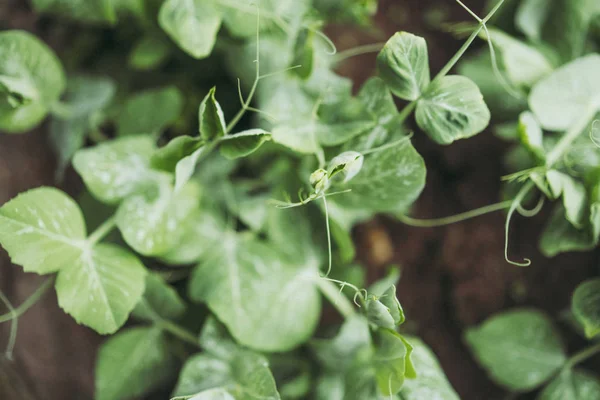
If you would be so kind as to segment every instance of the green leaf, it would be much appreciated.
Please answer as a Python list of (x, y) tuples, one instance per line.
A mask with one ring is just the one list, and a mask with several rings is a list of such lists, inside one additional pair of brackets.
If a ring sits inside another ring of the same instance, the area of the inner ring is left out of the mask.
[(594, 400), (600, 397), (600, 382), (598, 378), (586, 372), (578, 370), (571, 370), (569, 369), (564, 371), (551, 381), (539, 395), (538, 400)]
[(369, 131), (375, 127), (375, 122), (371, 121), (354, 121), (350, 122), (346, 122), (334, 124), (317, 123), (315, 127), (315, 134), (320, 144), (327, 147), (331, 147), (345, 144), (353, 138)]
[(548, 257), (553, 257), (560, 253), (572, 251), (584, 251), (589, 250), (597, 246), (600, 236), (600, 209), (597, 205), (593, 205), (590, 215), (590, 222), (585, 225), (583, 229), (577, 229), (573, 225), (567, 218), (564, 206), (560, 204), (554, 210), (545, 228), (540, 241), (540, 249), (543, 254)]
[(531, 41), (538, 42), (541, 40), (543, 26), (545, 21), (552, 6), (553, 0), (522, 0), (518, 7), (515, 16), (515, 26), (528, 37)]
[(532, 153), (538, 160), (543, 161), (545, 160), (545, 150), (543, 144), (543, 132), (534, 114), (528, 111), (520, 114), (519, 119), (518, 126), (516, 130), (520, 141), (526, 149)]
[(82, 178), (90, 192), (100, 201), (110, 204), (115, 204), (134, 194), (139, 193), (152, 186), (158, 179), (164, 179), (166, 175), (150, 169), (150, 158), (155, 150), (154, 141), (145, 135), (119, 138), (85, 149), (77, 151), (73, 158), (73, 166)]
[(298, 35), (294, 48), (294, 57), (291, 65), (299, 65), (300, 67), (293, 70), (300, 78), (305, 79), (309, 78), (313, 70), (314, 58), (314, 51), (315, 29), (303, 28)]
[(127, 135), (148, 134), (154, 134), (159, 133), (166, 127), (174, 123), (179, 117), (181, 113), (183, 105), (183, 94), (175, 87), (171, 86), (163, 88), (147, 90), (136, 94), (130, 97), (125, 104), (117, 119), (118, 133), (121, 136)]
[(25, 271), (46, 274), (56, 272), (62, 268), (67, 267), (68, 263), (80, 256), (85, 247), (86, 229), (82, 214), (77, 204), (66, 194), (56, 189), (47, 187), (41, 187), (20, 194), (0, 207), (0, 242), (9, 254), (13, 263), (22, 265)]
[(384, 328), (395, 330), (396, 326), (401, 325), (405, 320), (405, 316), (401, 305), (396, 296), (396, 289), (394, 285), (392, 285), (383, 293), (379, 295), (373, 295), (366, 301), (366, 307), (367, 317), (371, 323)]
[(225, 231), (225, 223), (212, 210), (203, 208), (193, 211), (184, 221), (180, 229), (184, 232), (174, 247), (164, 254), (159, 257), (169, 264), (191, 264), (197, 262), (204, 257), (207, 257), (214, 247), (220, 245), (220, 239)]
[(384, 396), (391, 396), (397, 393), (402, 386), (406, 377), (413, 377), (414, 371), (411, 364), (410, 357), (412, 350), (412, 346), (395, 331), (386, 329), (379, 329), (375, 335), (374, 339), (375, 345), (375, 351), (373, 357), (373, 363), (375, 370), (375, 376), (379, 389)]
[(156, 150), (151, 157), (151, 164), (153, 168), (164, 170), (170, 172), (174, 172), (178, 163), (183, 159), (193, 154), (197, 150), (204, 145), (204, 141), (199, 138), (185, 135), (183, 136), (179, 136), (171, 140), (164, 146)]
[(274, 379), (268, 365), (268, 361), (263, 356), (247, 350), (239, 350), (228, 360), (223, 360), (207, 354), (201, 354), (191, 357), (183, 367), (175, 393), (180, 394), (187, 394), (204, 391), (208, 389), (219, 388), (237, 400), (276, 400), (280, 399), (276, 388)]
[(340, 154), (335, 157), (329, 162), (328, 169), (329, 178), (332, 179), (336, 177), (342, 179), (342, 183), (346, 183), (356, 176), (361, 170), (364, 160), (364, 156), (360, 153), (351, 151), (347, 151)]
[(577, 288), (573, 294), (571, 308), (573, 314), (579, 323), (584, 327), (585, 333), (588, 338), (592, 338), (600, 334), (600, 279), (593, 279), (582, 283)]
[(209, 151), (211, 151), (205, 146), (199, 148), (189, 155), (183, 158), (177, 163), (175, 170), (175, 191), (178, 192), (184, 188), (187, 183), (194, 173), (199, 159)]
[(154, 36), (145, 36), (135, 44), (129, 55), (128, 64), (134, 69), (142, 71), (147, 71), (157, 68), (167, 60), (171, 54), (171, 50), (168, 42)]
[(222, 236), (220, 245), (195, 270), (190, 281), (189, 292), (192, 299), (205, 302), (211, 310), (228, 328), (232, 335), (240, 344), (263, 351), (284, 351), (292, 349), (307, 340), (312, 334), (318, 321), (320, 309), (320, 296), (313, 282), (317, 277), (317, 266), (308, 264), (306, 260), (295, 260), (307, 264), (292, 265), (286, 262), (286, 258), (272, 246), (258, 240), (238, 237), (235, 233), (229, 232)]
[(132, 315), (137, 318), (149, 321), (154, 321), (158, 318), (163, 319), (177, 319), (185, 312), (186, 306), (184, 302), (175, 290), (157, 274), (151, 273), (146, 276), (145, 290), (142, 298), (133, 311)]
[(563, 204), (565, 208), (567, 220), (577, 228), (583, 228), (585, 223), (584, 219), (586, 216), (588, 204), (585, 186), (578, 182), (568, 175), (555, 170), (551, 170), (546, 173), (546, 177), (550, 190), (555, 198), (563, 197)]
[(197, 394), (193, 396), (186, 396), (173, 398), (172, 400), (236, 400), (236, 398), (232, 396), (229, 392), (224, 389), (220, 388), (210, 389)]
[(537, 83), (533, 88), (529, 97), (529, 106), (540, 122), (543, 128), (554, 131), (563, 131), (568, 129), (590, 105), (600, 104), (600, 78), (597, 72), (600, 68), (600, 54), (591, 54), (574, 61), (558, 69), (549, 76)]
[(337, 335), (332, 339), (315, 339), (311, 342), (311, 346), (316, 357), (325, 367), (333, 371), (339, 372), (350, 367), (355, 359), (362, 353), (371, 353), (372, 341), (368, 323), (364, 317), (360, 316), (353, 316), (346, 319)]
[(460, 398), (448, 381), (434, 354), (420, 339), (413, 337), (407, 337), (414, 349), (411, 355), (412, 361), (418, 373), (415, 379), (406, 379), (400, 391), (400, 398), (404, 400), (421, 400), (425, 399), (448, 400), (459, 400)]
[(351, 209), (365, 209), (375, 211), (387, 211), (404, 209), (415, 201), (424, 187), (426, 171), (424, 161), (411, 144), (409, 139), (367, 156), (359, 173), (347, 184), (336, 186), (336, 190), (351, 189), (351, 192), (336, 196), (334, 201), (338, 204)]
[(103, 244), (98, 244), (93, 247), (81, 250), (79, 255), (72, 259), (66, 260), (58, 275), (56, 283), (56, 289), (59, 306), (79, 323), (90, 327), (102, 334), (108, 334), (116, 332), (126, 321), (130, 313), (141, 298), (144, 291), (146, 271), (141, 262), (131, 253), (115, 245)]
[(316, 127), (314, 123), (311, 123), (304, 120), (299, 120), (284, 124), (280, 124), (272, 130), (272, 138), (274, 142), (289, 148), (294, 151), (303, 154), (314, 154), (318, 153), (320, 147), (316, 140)]
[(199, 204), (199, 187), (191, 183), (187, 185), (181, 190), (176, 192), (169, 186), (162, 182), (155, 190), (130, 196), (119, 207), (116, 217), (117, 224), (127, 244), (139, 253), (146, 256), (159, 256), (171, 251), (178, 244), (183, 233), (181, 227), (186, 219)]
[(100, 400), (125, 400), (134, 397), (142, 396), (163, 385), (170, 379), (176, 366), (163, 333), (157, 328), (136, 327), (125, 330), (108, 339), (100, 348), (98, 355), (95, 374), (96, 394), (95, 399)]
[(488, 28), (493, 43), (499, 51), (502, 63), (508, 79), (511, 83), (520, 88), (528, 89), (541, 79), (553, 72), (553, 66), (543, 54), (534, 47), (528, 45), (497, 29)]
[(314, 228), (310, 220), (310, 216), (305, 208), (281, 209), (274, 207), (269, 207), (267, 219), (267, 233), (271, 241), (277, 248), (281, 252), (288, 257), (289, 260), (305, 260), (310, 264), (319, 265), (323, 259), (323, 253), (315, 236)]
[(445, 76), (431, 84), (418, 102), (415, 115), (417, 123), (421, 129), (427, 133), (431, 139), (440, 144), (447, 145), (457, 140), (471, 137), (483, 131), (487, 126), (491, 117), (490, 112), (477, 85), (468, 78), (461, 76)]
[(112, 99), (116, 90), (115, 84), (111, 79), (104, 77), (75, 76), (69, 79), (64, 99), (66, 111), (64, 118), (60, 116), (53, 118), (50, 127), (50, 134), (51, 144), (58, 156), (57, 176), (61, 177), (76, 151), (83, 147), (86, 136), (90, 130), (95, 129), (98, 123), (96, 114), (106, 107)]
[(216, 37), (220, 27), (222, 19), (221, 14), (215, 6), (213, 1), (209, 0), (167, 0), (162, 5), (159, 12), (158, 20), (161, 27), (181, 49), (193, 57), (199, 59), (209, 56), (212, 51), (216, 41)]
[(486, 320), (481, 326), (469, 329), (466, 333), (465, 339), (477, 359), (490, 375), (495, 382), (513, 391), (527, 391), (536, 388), (552, 377), (566, 361), (566, 357), (562, 342), (559, 334), (548, 317), (539, 311), (528, 309), (521, 309), (502, 313)]
[(32, 0), (36, 12), (53, 14), (85, 22), (100, 22), (112, 24), (116, 22), (116, 15), (113, 1), (109, 0)]
[(226, 125), (222, 109), (215, 97), (216, 87), (213, 87), (205, 97), (199, 107), (199, 128), (201, 137), (206, 141), (210, 141), (223, 136), (226, 134)]
[(272, 139), (271, 135), (272, 134), (261, 129), (251, 129), (239, 133), (223, 137), (220, 142), (219, 149), (222, 155), (229, 159), (234, 159), (246, 156), (254, 152), (266, 142)]
[(52, 106), (58, 101), (66, 85), (64, 72), (61, 63), (51, 49), (33, 35), (23, 31), (12, 30), (0, 32), (0, 130), (9, 133), (20, 133), (30, 130), (43, 120)]
[(426, 41), (422, 38), (406, 32), (399, 32), (392, 36), (388, 41), (377, 57), (377, 63), (380, 76), (386, 83), (392, 92), (397, 96), (405, 100), (417, 100), (425, 91), (430, 83), (429, 64)]

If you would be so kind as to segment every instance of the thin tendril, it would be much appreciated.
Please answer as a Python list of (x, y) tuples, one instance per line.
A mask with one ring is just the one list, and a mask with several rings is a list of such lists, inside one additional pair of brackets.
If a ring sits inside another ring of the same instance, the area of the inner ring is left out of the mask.
[[(339, 191), (323, 194), (319, 196), (313, 197), (309, 196), (304, 200), (294, 203), (289, 202), (285, 202), (275, 199), (270, 199), (270, 203), (274, 204), (276, 208), (284, 209), (297, 207), (305, 205), (312, 201), (317, 200), (323, 197), (330, 197), (346, 193), (351, 192), (351, 189), (347, 189), (345, 190)], [(287, 197), (289, 198), (289, 194)]]
[[(366, 299), (368, 296), (366, 289), (360, 289), (356, 286), (348, 282), (326, 277), (322, 277), (320, 278), (340, 285), (340, 290), (342, 290), (346, 287), (348, 287), (354, 290), (355, 291), (354, 300), (355, 298), (355, 303), (358, 307), (362, 306), (356, 302), (356, 298), (359, 298), (363, 304), (365, 303)], [(364, 291), (364, 295), (363, 297), (363, 293)]]
[[(28, 297), (25, 301), (16, 308), (16, 317), (20, 317), (22, 315), (38, 302), (42, 297), (51, 287), (54, 282), (55, 278), (50, 278), (40, 285), (33, 294)], [(11, 320), (15, 317), (12, 312), (6, 314), (0, 315), (0, 323), (3, 323), (7, 321)]]
[(330, 38), (322, 32), (323, 31), (313, 29), (308, 26), (303, 26), (306, 28), (312, 31), (318, 36), (330, 47), (331, 51), (326, 51), (326, 54), (332, 56), (336, 54), (337, 50), (336, 46)]
[(287, 72), (291, 70), (297, 69), (302, 67), (302, 65), (296, 65), (289, 67), (279, 70), (274, 71), (270, 73), (264, 74), (259, 76), (259, 79), (263, 79), (277, 75), (283, 73)]
[(417, 219), (404, 215), (398, 215), (397, 218), (403, 223), (410, 226), (427, 228), (444, 226), (474, 218), (480, 216), (497, 211), (509, 208), (513, 201), (505, 201), (502, 202), (486, 206), (451, 216), (437, 219)]
[(383, 41), (379, 43), (375, 43), (364, 45), (357, 46), (337, 53), (333, 60), (334, 63), (339, 63), (353, 57), (371, 53), (375, 53), (381, 50), (385, 44)]
[(524, 208), (520, 203), (517, 207), (517, 211), (520, 213), (519, 214), (525, 217), (533, 217), (539, 213), (542, 209), (545, 203), (545, 197), (540, 195), (540, 199), (539, 198), (538, 202), (534, 208), (530, 209), (531, 210)]
[(521, 189), (517, 195), (512, 202), (507, 214), (505, 225), (505, 245), (504, 250), (505, 260), (509, 263), (516, 266), (525, 267), (531, 265), (531, 260), (527, 258), (523, 258), (523, 262), (518, 262), (510, 260), (508, 255), (509, 245), (509, 238), (510, 222), (514, 213), (520, 205), (525, 197), (534, 186), (533, 181), (528, 181)]
[(9, 337), (5, 355), (9, 360), (13, 360), (13, 352), (15, 345), (17, 335), (18, 325), (18, 316), (15, 309), (7, 298), (1, 290), (0, 292), (0, 299), (5, 305), (8, 309), (11, 315), (11, 325)]
[(326, 196), (323, 196), (323, 202), (325, 211), (326, 229), (328, 249), (328, 267), (327, 272), (324, 277), (328, 277), (331, 271), (332, 267), (332, 249), (331, 236), (329, 220), (328, 206), (326, 198)]

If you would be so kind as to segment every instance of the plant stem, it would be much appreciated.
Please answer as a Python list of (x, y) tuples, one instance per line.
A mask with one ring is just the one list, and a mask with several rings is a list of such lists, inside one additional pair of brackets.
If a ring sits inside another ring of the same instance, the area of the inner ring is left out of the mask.
[(442, 218), (432, 219), (417, 219), (404, 215), (397, 215), (397, 218), (403, 223), (411, 226), (428, 228), (429, 227), (436, 227), (443, 226), (466, 220), (493, 212), (509, 208), (513, 201), (505, 201), (502, 202), (486, 206), (451, 216)]
[(333, 59), (333, 63), (339, 63), (349, 58), (365, 54), (379, 52), (386, 43), (375, 43), (354, 47), (340, 52), (335, 55)]
[(48, 291), (55, 281), (54, 276), (44, 281), (36, 290), (33, 294), (29, 297), (11, 313), (0, 315), (0, 323), (2, 323), (21, 316), (30, 308), (38, 302), (44, 294)]
[(321, 292), (340, 313), (346, 318), (347, 318), (355, 314), (355, 309), (350, 301), (340, 290), (332, 281), (322, 278), (318, 278), (316, 282)]
[(569, 369), (582, 362), (592, 357), (600, 352), (600, 343), (597, 343), (577, 353), (568, 359), (563, 369)]
[(116, 220), (115, 216), (111, 216), (96, 229), (88, 238), (88, 242), (91, 246), (95, 244), (106, 236), (110, 231), (116, 227)]
[(193, 345), (198, 348), (201, 348), (197, 338), (193, 334), (187, 330), (172, 322), (158, 317), (155, 321), (158, 326), (176, 337), (189, 344)]

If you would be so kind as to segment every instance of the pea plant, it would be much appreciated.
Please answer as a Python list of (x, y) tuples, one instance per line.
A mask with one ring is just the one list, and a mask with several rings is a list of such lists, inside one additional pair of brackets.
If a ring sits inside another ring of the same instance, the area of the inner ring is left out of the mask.
[[(50, 276), (30, 298), (16, 309), (2, 294), (9, 313), (0, 317), (0, 322), (12, 321), (7, 356), (16, 342), (18, 317), (54, 286), (60, 307), (79, 323), (109, 337), (99, 351), (96, 367), (96, 399), (105, 400), (129, 399), (168, 387), (178, 399), (458, 399), (432, 352), (416, 337), (400, 332), (405, 316), (396, 293), (397, 271), (368, 286), (356, 265), (351, 227), (379, 213), (394, 215), (402, 222), (419, 226), (441, 225), (490, 211), (507, 209), (507, 261), (522, 265), (508, 258), (508, 223), (514, 214), (531, 215), (538, 211), (524, 208), (538, 192), (542, 199), (561, 200), (541, 243), (546, 254), (596, 247), (600, 233), (598, 193), (599, 138), (590, 133), (600, 106), (600, 57), (589, 48), (587, 36), (572, 55), (573, 45), (544, 38), (542, 26), (529, 3), (521, 20), (532, 45), (488, 25), (508, 18), (499, 0), (482, 19), (456, 0), (476, 21), (462, 47), (436, 75), (431, 76), (426, 39), (401, 31), (377, 48), (378, 76), (370, 77), (353, 96), (352, 82), (334, 72), (350, 55), (373, 51), (373, 45), (336, 53), (334, 43), (320, 30), (327, 21), (369, 25), (377, 1), (273, 0), (58, 1), (33, 0), (36, 11), (90, 25), (90, 36), (82, 35), (82, 44), (93, 43), (96, 26), (111, 26), (115, 41), (130, 40), (127, 54), (111, 49), (98, 65), (103, 74), (85, 65), (93, 51), (82, 55), (80, 49), (58, 55), (27, 31), (0, 31), (0, 131), (15, 134), (28, 131), (49, 119), (50, 141), (58, 156), (57, 182), (73, 167), (86, 189), (77, 199), (58, 189), (44, 186), (19, 194), (0, 208), (0, 244), (24, 271)], [(508, 160), (520, 169), (508, 176), (507, 201), (443, 220), (417, 220), (407, 215), (425, 186), (426, 164), (411, 142), (411, 116), (422, 133), (441, 146), (479, 134), (489, 125), (492, 115), (483, 97), (493, 106), (513, 104), (519, 121), (498, 126), (504, 137), (518, 145)], [(551, 378), (562, 365), (575, 365), (581, 357), (567, 360), (548, 320), (534, 311), (522, 311), (492, 320), (467, 335), (467, 341), (496, 380), (517, 389), (530, 389)], [(598, 333), (598, 281), (582, 285), (574, 297), (574, 314), (590, 337)], [(543, 371), (523, 362), (520, 369), (498, 361), (497, 337), (506, 342), (505, 358), (535, 339)], [(566, 368), (543, 392), (554, 399), (567, 382), (598, 382), (586, 374)], [(460, 75), (448, 75), (479, 36), (488, 42), (490, 49), (459, 64)], [(324, 297), (344, 318), (339, 328), (320, 323)], [(589, 26), (598, 7), (590, 3), (584, 18)], [(547, 332), (542, 342), (530, 333)], [(405, 105), (399, 111), (394, 96)]]

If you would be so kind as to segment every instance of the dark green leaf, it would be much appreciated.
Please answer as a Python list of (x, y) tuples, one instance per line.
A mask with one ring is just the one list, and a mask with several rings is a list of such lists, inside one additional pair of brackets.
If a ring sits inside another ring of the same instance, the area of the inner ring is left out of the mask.
[(151, 273), (146, 276), (146, 282), (144, 294), (142, 298), (133, 311), (132, 315), (137, 318), (149, 321), (154, 321), (158, 318), (165, 319), (178, 319), (185, 311), (186, 305), (174, 289), (158, 275), (154, 273)]
[(271, 134), (261, 129), (251, 129), (246, 131), (223, 137), (220, 142), (219, 149), (222, 155), (229, 159), (234, 159), (246, 156), (254, 152), (266, 142), (272, 139)]
[(586, 336), (590, 338), (600, 334), (600, 279), (591, 279), (579, 285), (573, 294), (571, 307), (573, 314), (577, 320), (584, 328)]
[(200, 136), (207, 142), (223, 136), (226, 134), (226, 125), (221, 107), (215, 97), (216, 89), (214, 86), (205, 97), (199, 107), (199, 126)]
[(174, 87), (167, 87), (165, 88), (148, 90), (136, 94), (128, 99), (118, 117), (117, 122), (119, 135), (154, 134), (161, 132), (164, 128), (173, 123), (178, 119), (181, 113), (183, 105), (183, 97), (180, 91)]
[(564, 371), (557, 377), (549, 383), (547, 387), (539, 394), (538, 400), (594, 400), (600, 397), (600, 382), (598, 378), (586, 372), (577, 370), (571, 370), (569, 369)]

